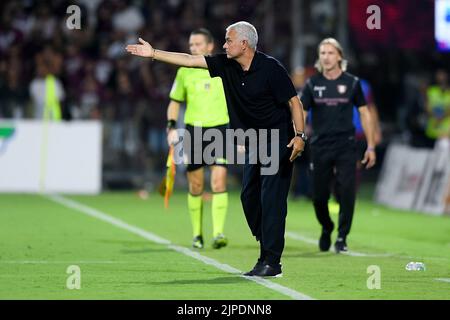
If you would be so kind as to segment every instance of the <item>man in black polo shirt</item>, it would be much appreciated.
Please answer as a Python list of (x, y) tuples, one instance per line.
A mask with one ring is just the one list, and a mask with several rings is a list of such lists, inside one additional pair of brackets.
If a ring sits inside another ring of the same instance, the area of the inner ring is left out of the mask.
[(304, 121), (301, 103), (286, 70), (276, 59), (256, 50), (258, 36), (255, 27), (247, 22), (239, 22), (227, 27), (224, 49), (227, 53), (204, 57), (157, 50), (140, 38), (140, 44), (127, 46), (127, 51), (132, 54), (182, 66), (208, 68), (212, 77), (222, 77), (230, 118), (230, 126), (235, 129), (274, 129), (279, 131), (279, 141), (268, 141), (267, 150), (271, 150), (271, 146), (278, 145), (277, 153), (279, 162), (279, 167), (275, 174), (267, 175), (263, 174), (266, 165), (258, 159), (256, 164), (248, 160), (255, 154), (259, 154), (258, 150), (246, 149), (246, 160), (244, 171), (241, 199), (245, 215), (252, 233), (260, 243), (260, 256), (254, 268), (244, 275), (251, 276), (273, 276), (277, 277), (282, 275), (280, 260), (284, 246), (285, 221), (287, 213), (287, 199), (292, 171), (292, 161), (302, 153), (306, 137), (303, 131)]
[(330, 194), (330, 185), (334, 174), (336, 180), (335, 189), (340, 206), (338, 234), (334, 249), (338, 253), (348, 251), (346, 242), (351, 226), (354, 211), (355, 199), (355, 178), (357, 158), (355, 138), (355, 129), (353, 123), (353, 107), (357, 105), (367, 142), (367, 146), (362, 162), (367, 168), (371, 168), (376, 161), (373, 125), (360, 83), (359, 79), (345, 71), (347, 63), (344, 59), (342, 47), (335, 39), (327, 38), (322, 41), (318, 48), (319, 59), (316, 64), (319, 73), (308, 79), (302, 93), (301, 100), (306, 111), (312, 111), (312, 120), (313, 136), (310, 140), (312, 155), (313, 187), (313, 200), (316, 216), (322, 227), (322, 231), (319, 241), (319, 247), (321, 251), (329, 251), (331, 244), (331, 236), (334, 226), (329, 214), (328, 205)]

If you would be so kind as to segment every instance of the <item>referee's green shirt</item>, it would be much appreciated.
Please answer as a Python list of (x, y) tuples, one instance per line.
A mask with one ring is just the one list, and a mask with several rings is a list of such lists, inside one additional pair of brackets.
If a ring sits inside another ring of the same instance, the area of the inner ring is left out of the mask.
[(179, 102), (186, 102), (185, 123), (193, 126), (210, 127), (228, 124), (229, 119), (222, 81), (220, 77), (211, 78), (207, 69), (180, 67), (170, 93), (170, 99)]

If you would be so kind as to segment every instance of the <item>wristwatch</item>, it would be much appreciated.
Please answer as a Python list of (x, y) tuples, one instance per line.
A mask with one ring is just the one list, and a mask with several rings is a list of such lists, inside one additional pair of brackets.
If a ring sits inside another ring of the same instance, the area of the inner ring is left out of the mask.
[(305, 143), (308, 139), (307, 135), (302, 131), (297, 131), (295, 136), (297, 136), (301, 138)]

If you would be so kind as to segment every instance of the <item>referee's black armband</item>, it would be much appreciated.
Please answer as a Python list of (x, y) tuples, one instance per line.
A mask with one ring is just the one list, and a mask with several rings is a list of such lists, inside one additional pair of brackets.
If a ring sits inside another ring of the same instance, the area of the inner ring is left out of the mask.
[(176, 120), (168, 120), (167, 125), (167, 129), (175, 129), (176, 127), (176, 122), (177, 124)]

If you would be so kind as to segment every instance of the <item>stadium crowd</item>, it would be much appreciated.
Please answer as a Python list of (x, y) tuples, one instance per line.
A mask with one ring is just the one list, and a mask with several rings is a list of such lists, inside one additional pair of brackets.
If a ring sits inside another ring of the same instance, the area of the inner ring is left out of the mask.
[[(78, 119), (100, 119), (104, 125), (103, 162), (104, 174), (128, 170), (149, 175), (161, 171), (165, 164), (163, 153), (167, 151), (166, 134), (166, 110), (169, 100), (169, 94), (176, 71), (176, 67), (128, 56), (125, 51), (126, 44), (135, 42), (139, 36), (152, 42), (156, 47), (171, 51), (188, 52), (186, 41), (192, 29), (203, 27), (210, 29), (216, 38), (216, 50), (220, 52), (226, 25), (241, 20), (249, 20), (264, 33), (263, 23), (269, 13), (275, 20), (276, 42), (274, 47), (262, 34), (258, 48), (276, 57), (288, 68), (292, 46), (291, 39), (292, 35), (289, 15), (290, 1), (277, 1), (274, 10), (268, 13), (259, 0), (198, 0), (194, 1), (178, 0), (159, 1), (153, 0), (79, 0), (74, 2), (81, 8), (81, 29), (69, 29), (67, 25), (67, 9), (74, 1), (56, 0), (48, 2), (33, 0), (15, 1), (2, 1), (0, 5), (0, 118), (27, 119), (42, 119), (42, 102), (44, 98), (44, 77), (50, 73), (56, 78), (55, 91), (61, 102), (62, 118), (67, 121)], [(408, 141), (427, 147), (436, 137), (427, 133), (427, 125), (431, 118), (450, 119), (450, 105), (431, 108), (428, 102), (427, 87), (434, 84), (434, 73), (419, 75), (406, 73), (400, 81), (403, 85), (400, 96), (394, 103), (398, 105), (394, 127), (404, 131)], [(324, 0), (311, 9), (312, 19), (305, 22), (319, 21), (324, 35), (332, 29), (326, 19), (333, 19), (322, 12), (328, 12), (332, 1)], [(446, 95), (450, 95), (446, 70), (442, 70), (436, 77)], [(374, 83), (375, 101), (377, 97), (377, 83)], [(424, 139), (422, 143), (417, 143), (417, 135)], [(382, 122), (386, 115), (382, 111), (380, 117)], [(314, 16), (323, 18), (314, 20)]]
[(187, 6), (186, 1), (171, 1), (81, 0), (76, 2), (81, 9), (81, 29), (69, 30), (66, 24), (69, 14), (65, 11), (73, 2), (65, 1), (54, 1), (48, 2), (23, 0), (1, 2), (0, 48), (0, 118), (42, 118), (42, 109), (39, 105), (45, 95), (42, 84), (47, 73), (56, 76), (56, 91), (61, 101), (62, 115), (64, 120), (83, 119), (100, 119), (104, 125), (104, 169), (122, 170), (132, 168), (140, 172), (146, 169), (160, 169), (164, 164), (164, 157), (160, 156), (166, 149), (166, 110), (169, 100), (169, 93), (177, 68), (126, 56), (125, 45), (136, 40), (138, 36), (151, 40), (158, 46), (170, 50), (187, 51), (187, 39), (192, 29), (208, 25), (218, 36), (224, 34), (223, 26), (238, 18), (253, 14), (257, 1), (245, 1), (245, 6), (237, 6), (234, 1), (196, 1)]

